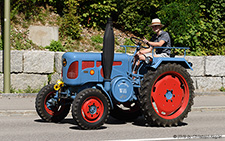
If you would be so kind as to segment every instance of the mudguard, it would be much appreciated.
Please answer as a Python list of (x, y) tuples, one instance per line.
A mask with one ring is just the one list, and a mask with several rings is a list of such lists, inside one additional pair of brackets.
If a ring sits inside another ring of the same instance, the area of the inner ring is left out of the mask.
[[(175, 57), (177, 58), (173, 57), (153, 57), (153, 60), (151, 64), (147, 66), (155, 69), (156, 69), (161, 65), (159, 64), (166, 63), (176, 63), (181, 65), (185, 68), (187, 69), (191, 69), (193, 72), (192, 63), (187, 62), (185, 58), (186, 54), (186, 50), (191, 49), (187, 47), (154, 47), (154, 49), (160, 48), (163, 49), (161, 48), (178, 49), (183, 49), (184, 51), (184, 56), (180, 57)], [(153, 49), (152, 56), (154, 56), (153, 53), (154, 55), (154, 51)]]
[(193, 70), (192, 66), (191, 66), (192, 64), (188, 62), (187, 62), (185, 58), (174, 58), (158, 57), (154, 57), (153, 60), (152, 64), (147, 66), (148, 67), (150, 67), (156, 69), (161, 65), (159, 64), (166, 63), (176, 63), (182, 65), (184, 68)]

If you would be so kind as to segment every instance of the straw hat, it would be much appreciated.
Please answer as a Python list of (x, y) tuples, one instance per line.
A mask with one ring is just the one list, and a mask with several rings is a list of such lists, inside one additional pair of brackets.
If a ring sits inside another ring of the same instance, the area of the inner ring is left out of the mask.
[(161, 23), (160, 19), (156, 18), (154, 19), (152, 19), (152, 24), (151, 25), (147, 25), (151, 27), (157, 25), (161, 25), (161, 27), (165, 26), (162, 24)]

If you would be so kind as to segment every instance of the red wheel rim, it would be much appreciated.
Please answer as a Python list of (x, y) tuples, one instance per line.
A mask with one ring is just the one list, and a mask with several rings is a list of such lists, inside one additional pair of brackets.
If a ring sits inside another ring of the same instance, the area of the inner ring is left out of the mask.
[(53, 106), (50, 108), (48, 108), (47, 103), (50, 99), (54, 97), (54, 95), (55, 91), (53, 91), (48, 94), (47, 95), (45, 98), (44, 103), (44, 107), (47, 113), (53, 116), (55, 116), (61, 114), (65, 108), (65, 106), (54, 106), (53, 108)]
[(82, 105), (81, 110), (82, 115), (84, 119), (88, 122), (92, 123), (96, 122), (101, 119), (102, 116), (104, 112), (104, 106), (102, 102), (99, 98), (92, 96), (94, 97), (90, 97), (85, 100)]
[(177, 72), (173, 71), (169, 71), (164, 73), (158, 77), (154, 84), (152, 88), (151, 95), (151, 99), (152, 105), (157, 114), (161, 117), (165, 119), (174, 119), (181, 115), (186, 108), (188, 104), (189, 98), (189, 88), (187, 83), (183, 76)]

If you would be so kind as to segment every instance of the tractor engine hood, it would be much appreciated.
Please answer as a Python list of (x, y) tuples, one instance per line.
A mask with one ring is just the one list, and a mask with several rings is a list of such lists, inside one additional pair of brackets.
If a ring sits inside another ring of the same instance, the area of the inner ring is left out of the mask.
[[(103, 82), (104, 78), (103, 70), (102, 65), (102, 53), (90, 53), (72, 52), (68, 52), (63, 54), (62, 59), (62, 72), (63, 82), (67, 85), (82, 85), (89, 82)], [(126, 76), (128, 71), (131, 67), (128, 62), (131, 61), (132, 58), (133, 57), (123, 53), (115, 53), (114, 58), (112, 70), (111, 79), (116, 77), (119, 76)]]

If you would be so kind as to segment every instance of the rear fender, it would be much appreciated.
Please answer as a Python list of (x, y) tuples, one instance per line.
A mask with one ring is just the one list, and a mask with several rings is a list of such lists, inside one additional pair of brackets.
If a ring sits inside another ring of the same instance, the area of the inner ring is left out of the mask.
[(154, 56), (153, 61), (151, 65), (147, 65), (147, 67), (150, 67), (156, 69), (162, 64), (169, 63), (175, 63), (179, 64), (185, 68), (187, 69), (191, 69), (193, 72), (192, 63), (188, 62), (187, 62), (185, 58), (173, 58), (159, 57), (155, 57)]

